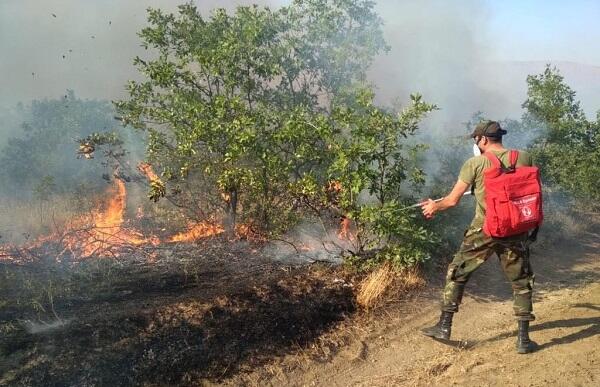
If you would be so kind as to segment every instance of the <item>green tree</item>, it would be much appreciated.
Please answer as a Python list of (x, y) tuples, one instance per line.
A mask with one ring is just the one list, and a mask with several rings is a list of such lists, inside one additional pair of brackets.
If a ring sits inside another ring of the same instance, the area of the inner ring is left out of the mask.
[(421, 224), (412, 217), (397, 211), (424, 182), (424, 174), (417, 164), (422, 145), (410, 145), (407, 139), (417, 131), (419, 121), (436, 108), (414, 95), (409, 106), (398, 114), (374, 105), (373, 93), (366, 81), (366, 72), (375, 55), (387, 49), (381, 29), (381, 19), (373, 12), (373, 2), (360, 0), (296, 0), (291, 5), (274, 10), (257, 6), (239, 7), (231, 14), (217, 8), (205, 19), (192, 4), (180, 6), (178, 14), (167, 14), (155, 9), (148, 10), (149, 26), (140, 33), (143, 45), (157, 54), (153, 59), (135, 58), (135, 64), (146, 79), (128, 84), (129, 98), (115, 103), (124, 123), (148, 133), (147, 159), (159, 169), (166, 184), (165, 196), (179, 206), (188, 208), (190, 217), (198, 219), (219, 219), (223, 214), (230, 233), (240, 220), (269, 236), (287, 231), (298, 218), (311, 215), (352, 219), (357, 229), (355, 255), (360, 263), (389, 259), (399, 264), (415, 262), (425, 258), (429, 236)]
[(563, 143), (568, 142), (573, 144), (582, 141), (585, 137), (585, 131), (587, 124), (586, 118), (580, 106), (580, 102), (575, 99), (577, 93), (568, 86), (557, 68), (547, 65), (543, 73), (536, 75), (528, 75), (527, 80), (527, 100), (521, 105), (525, 110), (522, 120), (525, 125), (531, 129), (537, 131), (541, 141), (549, 143)]
[(216, 9), (205, 19), (192, 4), (180, 5), (178, 15), (164, 13), (156, 9), (149, 9), (149, 26), (140, 33), (143, 45), (156, 51), (159, 56), (150, 60), (136, 58), (134, 62), (146, 80), (141, 82), (129, 82), (130, 99), (115, 103), (125, 123), (149, 132), (148, 160), (158, 167), (171, 189), (167, 193), (180, 205), (190, 209), (192, 217), (208, 217), (222, 210), (228, 215), (229, 231), (233, 229), (242, 205), (244, 219), (269, 232), (285, 224), (293, 208), (288, 187), (323, 163), (326, 128), (315, 125), (320, 113), (330, 111), (334, 100), (346, 95), (351, 99), (351, 88), (365, 79), (365, 72), (374, 55), (386, 48), (380, 28), (382, 22), (372, 10), (373, 4), (367, 1), (334, 1), (298, 0), (275, 11), (257, 6), (238, 7), (232, 16), (223, 9)]
[(20, 135), (9, 138), (0, 153), (2, 191), (6, 194), (21, 197), (25, 194), (32, 194), (37, 187), (47, 179), (51, 178), (55, 186), (54, 190), (58, 193), (69, 191), (83, 181), (89, 180), (94, 187), (101, 183), (97, 177), (101, 175), (103, 166), (99, 163), (87, 163), (76, 159), (76, 139), (88, 136), (94, 132), (107, 130), (115, 124), (114, 109), (108, 101), (83, 100), (77, 97), (73, 91), (69, 91), (65, 96), (56, 99), (34, 100), (30, 106), (20, 108), (23, 115)]
[(373, 105), (373, 93), (367, 89), (359, 93), (356, 106), (335, 107), (332, 116), (341, 129), (341, 135), (334, 138), (334, 158), (330, 168), (330, 177), (341, 184), (339, 205), (345, 215), (354, 221), (356, 227), (354, 261), (363, 265), (375, 264), (383, 260), (389, 260), (399, 266), (414, 264), (427, 258), (433, 237), (416, 218), (416, 214), (401, 211), (407, 200), (414, 200), (409, 193), (420, 189), (425, 182), (424, 172), (418, 165), (418, 156), (424, 148), (422, 144), (406, 145), (406, 138), (415, 134), (422, 119), (437, 107), (422, 101), (421, 95), (412, 95), (410, 105), (396, 115)]
[(526, 127), (539, 133), (532, 149), (537, 162), (541, 167), (545, 182), (564, 189), (582, 199), (600, 199), (600, 192), (597, 188), (597, 183), (600, 179), (600, 138), (599, 121), (591, 121), (587, 119), (580, 106), (580, 102), (576, 100), (576, 93), (565, 82), (557, 68), (551, 68), (549, 64), (542, 74), (528, 76), (527, 80), (528, 88), (528, 98), (522, 105), (526, 111), (523, 117), (523, 122)]

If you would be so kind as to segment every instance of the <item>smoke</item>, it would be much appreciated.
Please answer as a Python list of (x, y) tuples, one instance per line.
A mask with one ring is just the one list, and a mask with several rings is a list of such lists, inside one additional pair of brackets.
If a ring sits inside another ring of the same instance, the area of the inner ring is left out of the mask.
[[(31, 0), (5, 0), (0, 3), (0, 66), (3, 76), (1, 82), (0, 106), (13, 106), (19, 101), (25, 102), (35, 99), (61, 96), (66, 89), (71, 89), (83, 98), (116, 99), (126, 96), (124, 87), (128, 79), (138, 79), (139, 75), (132, 64), (134, 55), (145, 55), (137, 34), (146, 24), (146, 11), (148, 7), (160, 8), (168, 12), (175, 12), (178, 5), (186, 1), (158, 0), (131, 1), (113, 0), (92, 1), (62, 0), (35, 1)], [(250, 1), (234, 1), (200, 0), (195, 2), (203, 12), (218, 7), (231, 8), (236, 5), (253, 3)]]
[[(2, 73), (0, 100), (0, 147), (10, 138), (22, 134), (20, 124), (27, 119), (27, 105), (34, 99), (61, 98), (67, 89), (74, 90), (77, 97), (85, 99), (114, 100), (126, 97), (125, 87), (126, 81), (140, 79), (140, 75), (131, 62), (136, 55), (143, 57), (150, 55), (141, 46), (137, 33), (147, 25), (147, 7), (161, 8), (166, 12), (176, 12), (177, 5), (186, 1), (160, 0), (106, 0), (85, 2), (74, 0), (5, 0), (0, 3), (0, 66)], [(463, 121), (473, 111), (481, 108), (479, 101), (485, 99), (477, 71), (485, 44), (483, 32), (476, 29), (472, 20), (485, 15), (486, 11), (477, 1), (462, 3), (460, 7), (448, 5), (441, 1), (414, 2), (385, 0), (377, 2), (377, 10), (384, 19), (386, 37), (392, 49), (389, 54), (378, 58), (369, 77), (376, 84), (380, 100), (388, 102), (397, 96), (406, 98), (410, 92), (421, 91), (427, 100), (438, 104), (444, 110), (434, 114), (429, 126), (438, 128), (440, 123)], [(215, 7), (233, 8), (238, 5), (257, 3), (274, 6), (289, 4), (287, 0), (196, 0), (195, 4), (206, 14)], [(71, 165), (80, 166), (82, 161), (73, 158)], [(16, 107), (18, 102), (24, 102), (25, 108)], [(114, 128), (120, 127), (116, 121)]]
[[(0, 152), (6, 152), (9, 139), (17, 137), (16, 147), (32, 154), (28, 160), (32, 167), (24, 174), (13, 173), (15, 168), (5, 166), (0, 175), (11, 172), (12, 180), (5, 179), (0, 191), (5, 198), (16, 191), (18, 198), (28, 198), (43, 179), (30, 171), (44, 169), (44, 174), (54, 179), (52, 191), (70, 191), (75, 189), (72, 184), (62, 184), (62, 181), (77, 182), (93, 188), (106, 183), (102, 178), (101, 155), (94, 161), (77, 160), (75, 154), (77, 147), (74, 138), (83, 138), (91, 132), (117, 130), (125, 141), (132, 166), (144, 155), (139, 138), (112, 119), (111, 105), (100, 109), (103, 101), (126, 98), (125, 86), (128, 80), (139, 80), (140, 76), (133, 64), (133, 58), (137, 55), (144, 57), (151, 55), (142, 48), (137, 33), (147, 25), (147, 7), (159, 8), (166, 12), (177, 12), (177, 5), (188, 1), (158, 0), (106, 0), (85, 2), (74, 0), (50, 0), (41, 2), (30, 0), (5, 0), (0, 3), (0, 69), (3, 75), (0, 82)], [(31, 228), (32, 224), (40, 223), (37, 207), (31, 206), (31, 210), (16, 209), (14, 205), (5, 205), (1, 209), (0, 235), (2, 241), (44, 231)], [(232, 8), (253, 3), (249, 0), (237, 1), (197, 0), (196, 4), (204, 14), (217, 7)], [(36, 120), (35, 130), (42, 131), (41, 135), (23, 130), (23, 123), (32, 121), (33, 100), (43, 100), (41, 112), (38, 104), (37, 112), (50, 120), (46, 123)], [(52, 150), (39, 145), (46, 132), (63, 133)], [(13, 146), (12, 152), (14, 165), (27, 169)], [(56, 203), (48, 200), (44, 207), (56, 207)], [(145, 197), (145, 193), (138, 192), (130, 197)], [(274, 1), (261, 1), (262, 4), (279, 5)], [(16, 218), (24, 221), (15, 223), (15, 212), (19, 214)], [(79, 124), (81, 128), (73, 128), (72, 122)], [(75, 98), (68, 97), (72, 93), (66, 90), (73, 90)], [(87, 173), (93, 166), (95, 173)], [(86, 108), (78, 112), (77, 106)], [(87, 180), (97, 183), (91, 186)]]
[(72, 320), (72, 319), (63, 320), (58, 318), (50, 322), (36, 322), (28, 320), (23, 322), (23, 325), (27, 332), (31, 334), (43, 334), (53, 332), (62, 329), (68, 325)]
[[(0, 69), (4, 75), (0, 81), (0, 116), (3, 108), (15, 106), (16, 102), (63, 95), (66, 89), (73, 89), (79, 97), (115, 100), (125, 97), (125, 83), (131, 79), (140, 79), (131, 61), (135, 55), (145, 55), (137, 34), (146, 24), (146, 8), (154, 7), (173, 13), (184, 0), (106, 0), (85, 2), (74, 0), (5, 0), (0, 3)], [(487, 2), (468, 0), (459, 3), (440, 0), (410, 1), (406, 0), (378, 0), (375, 7), (385, 22), (385, 34), (392, 51), (378, 58), (369, 74), (378, 89), (380, 101), (389, 102), (398, 97), (405, 100), (410, 92), (421, 92), (426, 99), (439, 105), (442, 110), (432, 117), (433, 128), (446, 129), (468, 119), (473, 112), (481, 110), (490, 118), (520, 117), (520, 105), (524, 95), (525, 77), (528, 67), (511, 71), (497, 61), (498, 56), (488, 25), (493, 16)], [(233, 8), (238, 5), (257, 3), (274, 7), (289, 4), (291, 0), (194, 0), (195, 4), (205, 13), (216, 7)]]
[[(97, 1), (49, 0), (41, 2), (32, 0), (3, 0), (0, 4), (0, 66), (3, 76), (0, 82), (0, 148), (8, 138), (18, 135), (27, 109), (15, 107), (19, 101), (27, 104), (33, 99), (58, 98), (73, 89), (79, 98), (112, 100), (126, 97), (125, 85), (128, 80), (141, 78), (132, 63), (134, 57), (149, 55), (141, 46), (137, 33), (146, 25), (147, 7), (160, 8), (167, 12), (175, 12), (177, 6), (186, 0), (101, 0)], [(437, 137), (465, 134), (464, 122), (476, 111), (483, 111), (488, 118), (497, 119), (520, 116), (525, 84), (524, 74), (517, 91), (512, 83), (505, 85), (500, 83), (503, 67), (498, 65), (493, 39), (487, 26), (492, 15), (488, 3), (474, 0), (466, 0), (459, 3), (440, 0), (412, 1), (403, 0), (377, 0), (376, 9), (383, 19), (385, 36), (391, 48), (390, 53), (378, 57), (369, 73), (369, 78), (376, 87), (378, 101), (389, 105), (398, 97), (405, 102), (410, 92), (421, 92), (426, 101), (437, 104), (442, 110), (433, 113), (423, 126), (431, 144)], [(195, 0), (195, 4), (205, 13), (216, 7), (232, 8), (253, 3), (275, 6), (289, 4), (290, 0)], [(439, 168), (439, 164), (429, 160), (428, 168), (430, 176)]]
[(488, 76), (486, 63), (494, 57), (485, 21), (489, 16), (489, 11), (484, 3), (476, 1), (464, 1), (460, 3), (433, 0), (416, 2), (412, 1), (385, 1), (377, 2), (377, 10), (384, 18), (386, 38), (391, 47), (389, 54), (378, 58), (370, 73), (370, 77), (378, 88), (381, 101), (389, 101), (397, 96), (405, 100), (411, 92), (420, 92), (426, 101), (437, 104), (441, 110), (433, 114), (429, 124), (438, 131), (451, 129), (462, 128), (461, 122), (466, 122), (474, 112), (481, 110), (491, 114), (504, 116), (510, 113), (504, 108), (511, 93), (507, 90), (491, 90), (486, 87)]
[(345, 236), (339, 234), (339, 226), (334, 227), (315, 221), (304, 220), (288, 233), (281, 239), (272, 241), (263, 249), (262, 253), (273, 259), (289, 263), (323, 262), (336, 263), (342, 263), (342, 253), (355, 250), (353, 243), (349, 238), (353, 238), (353, 229)]
[(20, 126), (26, 116), (22, 103), (15, 106), (0, 107), (0, 149), (5, 146), (9, 138), (20, 135)]

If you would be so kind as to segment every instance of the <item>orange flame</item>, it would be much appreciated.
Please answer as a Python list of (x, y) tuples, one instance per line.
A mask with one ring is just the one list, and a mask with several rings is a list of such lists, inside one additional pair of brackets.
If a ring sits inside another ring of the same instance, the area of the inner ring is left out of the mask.
[(192, 242), (198, 239), (212, 236), (220, 234), (224, 232), (224, 228), (223, 227), (212, 222), (200, 222), (202, 223), (189, 224), (187, 231), (179, 233), (175, 235), (168, 240), (171, 242)]
[(235, 233), (237, 238), (247, 240), (253, 242), (263, 242), (267, 241), (266, 236), (252, 228), (252, 226), (248, 224), (237, 224), (235, 228)]
[(86, 258), (92, 255), (105, 256), (118, 256), (118, 249), (127, 246), (135, 246), (147, 243), (157, 244), (156, 237), (146, 238), (136, 230), (123, 227), (127, 193), (125, 183), (119, 179), (115, 179), (115, 184), (109, 191), (109, 199), (104, 209), (95, 209), (90, 216), (85, 216), (75, 220), (72, 225), (73, 232), (68, 232), (64, 239), (66, 250), (70, 250), (82, 258)]
[[(156, 235), (145, 236), (127, 224), (125, 217), (127, 193), (125, 182), (115, 177), (113, 185), (107, 191), (108, 198), (89, 214), (72, 219), (66, 227), (66, 231), (56, 232), (40, 237), (33, 242), (23, 246), (25, 249), (16, 246), (8, 245), (0, 246), (0, 261), (9, 260), (24, 259), (21, 251), (27, 254), (27, 249), (38, 248), (47, 243), (60, 243), (62, 251), (56, 255), (58, 260), (68, 252), (75, 258), (102, 257), (117, 257), (129, 248), (141, 245), (158, 245), (162, 242)], [(226, 230), (215, 219), (207, 221), (189, 224), (187, 230), (168, 238), (168, 242), (189, 242), (221, 234)], [(263, 241), (267, 239), (247, 224), (236, 224), (235, 233), (237, 238), (253, 241)], [(137, 167), (151, 180), (158, 178), (149, 164), (141, 163)], [(139, 219), (144, 216), (143, 207), (138, 207), (135, 217)], [(36, 256), (30, 254), (33, 259)]]
[(98, 228), (118, 228), (122, 225), (126, 203), (126, 194), (127, 194), (125, 185), (123, 181), (119, 179), (115, 179), (115, 185), (114, 190), (108, 202), (107, 207), (105, 212), (96, 212), (95, 215), (96, 220), (95, 225)]
[(14, 246), (10, 245), (5, 245), (7, 246), (0, 246), (0, 261), (9, 261), (14, 260), (15, 256), (14, 251), (13, 253)]
[[(188, 225), (187, 231), (179, 233), (169, 239), (170, 242), (192, 242), (196, 240), (222, 234), (225, 230), (224, 227), (212, 221), (207, 222), (193, 223)], [(246, 224), (237, 224), (235, 227), (235, 234), (236, 238), (257, 242), (266, 241), (266, 238), (262, 235), (253, 230), (251, 226)]]
[(338, 193), (342, 191), (342, 183), (336, 180), (330, 180), (328, 184), (327, 190), (334, 193)]
[(152, 167), (149, 163), (141, 162), (140, 162), (137, 167), (139, 171), (147, 177), (150, 182), (155, 181), (159, 181), (160, 179), (156, 173), (154, 171)]
[(343, 217), (340, 223), (340, 229), (338, 233), (338, 239), (353, 241), (354, 237), (350, 231), (351, 224), (351, 220), (347, 217)]

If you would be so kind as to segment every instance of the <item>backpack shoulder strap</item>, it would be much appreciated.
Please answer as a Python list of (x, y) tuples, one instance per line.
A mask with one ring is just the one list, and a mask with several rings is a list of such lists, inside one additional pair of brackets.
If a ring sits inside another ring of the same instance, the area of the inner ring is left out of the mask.
[(519, 151), (517, 150), (511, 150), (510, 153), (510, 167), (511, 169), (515, 169), (516, 168), (516, 164), (518, 160), (519, 155)]
[(490, 151), (486, 152), (483, 153), (483, 154), (491, 163), (493, 168), (495, 168), (499, 169), (502, 167), (501, 164), (501, 163), (497, 156)]

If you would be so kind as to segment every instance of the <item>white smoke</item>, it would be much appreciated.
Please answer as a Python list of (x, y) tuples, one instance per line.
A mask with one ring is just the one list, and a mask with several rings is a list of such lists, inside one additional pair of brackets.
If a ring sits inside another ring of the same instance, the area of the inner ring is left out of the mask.
[[(14, 107), (17, 102), (48, 97), (55, 98), (71, 88), (82, 98), (117, 99), (125, 97), (126, 81), (140, 77), (132, 62), (134, 55), (146, 56), (137, 33), (146, 25), (147, 7), (156, 7), (172, 13), (184, 0), (113, 0), (90, 1), (68, 0), (2, 0), (0, 4), (0, 67), (3, 76), (0, 80), (0, 107)], [(487, 21), (493, 17), (487, 3), (474, 0), (451, 2), (440, 0), (411, 1), (405, 0), (377, 0), (375, 8), (385, 22), (384, 31), (392, 52), (377, 59), (370, 73), (370, 78), (377, 85), (379, 100), (388, 102), (397, 97), (406, 100), (410, 92), (421, 92), (427, 100), (437, 104), (443, 109), (431, 118), (436, 127), (443, 128), (468, 119), (473, 112), (483, 110), (491, 118), (519, 117), (525, 81), (503, 78), (504, 67), (498, 65), (493, 39), (490, 35)], [(257, 3), (274, 7), (289, 4), (291, 0), (195, 0), (195, 4), (205, 13), (218, 6), (232, 9), (236, 6)], [(497, 79), (508, 79), (514, 82), (499, 83)]]
[(399, 97), (405, 101), (410, 92), (420, 92), (426, 101), (437, 104), (441, 109), (438, 113), (434, 113), (429, 121), (432, 126), (441, 130), (450, 127), (457, 127), (459, 123), (467, 120), (474, 111), (483, 110), (493, 115), (509, 113), (502, 110), (509, 91), (487, 89), (485, 80), (488, 76), (486, 62), (493, 59), (485, 21), (488, 11), (484, 3), (476, 1), (450, 2), (440, 0), (418, 1), (385, 1), (377, 2), (377, 9), (384, 18), (386, 38), (392, 48), (389, 54), (378, 58), (370, 73), (370, 77), (379, 89), (379, 97), (384, 101)]
[[(85, 98), (114, 99), (125, 97), (125, 83), (131, 79), (140, 79), (132, 63), (135, 55), (145, 56), (137, 34), (147, 23), (147, 7), (160, 8), (167, 12), (176, 12), (177, 5), (188, 1), (158, 0), (107, 0), (91, 1), (69, 0), (1, 0), (0, 7), (0, 71), (3, 75), (0, 80), (0, 106), (13, 106), (19, 101), (26, 103), (31, 100), (48, 97), (55, 98), (65, 93), (66, 88), (74, 90), (78, 96)], [(196, 4), (202, 12), (206, 12), (216, 7), (232, 8), (237, 5), (256, 3), (276, 5), (281, 2), (269, 1), (238, 1), (196, 0)]]

